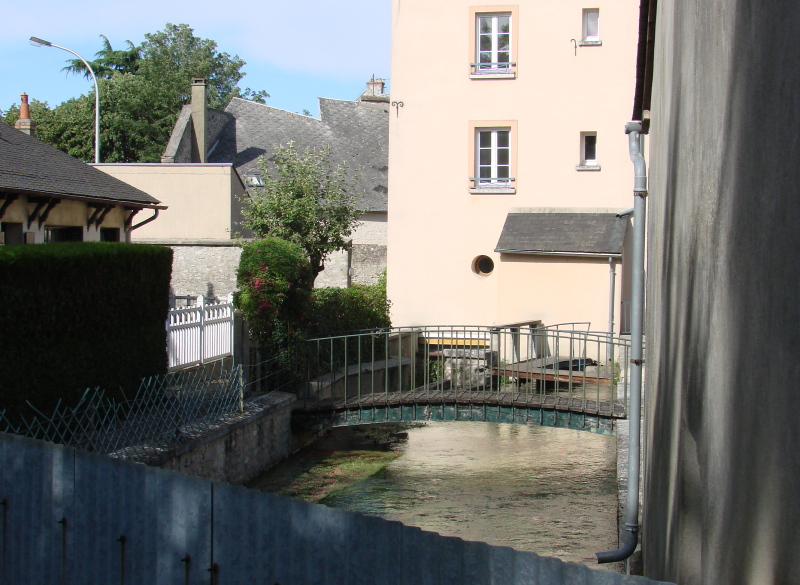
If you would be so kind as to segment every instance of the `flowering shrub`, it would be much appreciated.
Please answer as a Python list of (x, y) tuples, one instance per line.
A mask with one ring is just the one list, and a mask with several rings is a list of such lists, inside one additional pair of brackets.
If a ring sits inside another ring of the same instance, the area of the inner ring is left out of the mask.
[(299, 245), (275, 238), (268, 238), (247, 243), (243, 248), (237, 273), (238, 290), (234, 296), (235, 307), (243, 312), (254, 338), (263, 344), (273, 340), (276, 334), (299, 332), (304, 329), (311, 300), (311, 285), (313, 278), (310, 264), (303, 250)]

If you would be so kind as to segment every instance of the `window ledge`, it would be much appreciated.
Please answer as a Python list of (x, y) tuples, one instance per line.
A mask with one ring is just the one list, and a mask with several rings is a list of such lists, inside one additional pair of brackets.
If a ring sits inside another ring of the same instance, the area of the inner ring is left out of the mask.
[(577, 170), (575, 171), (600, 171), (602, 167), (598, 164), (590, 165), (584, 164), (582, 165), (576, 165), (575, 169)]
[(496, 72), (492, 73), (470, 73), (470, 79), (512, 79), (516, 78), (516, 72)]
[(602, 41), (600, 40), (583, 40), (578, 42), (579, 47), (580, 46), (602, 46)]
[(501, 187), (493, 188), (483, 187), (481, 188), (470, 188), (469, 190), (470, 194), (515, 194), (517, 190), (513, 187)]

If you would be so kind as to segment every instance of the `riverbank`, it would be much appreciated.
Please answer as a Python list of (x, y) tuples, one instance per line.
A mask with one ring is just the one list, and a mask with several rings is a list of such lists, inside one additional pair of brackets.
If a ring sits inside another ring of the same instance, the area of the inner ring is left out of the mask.
[(389, 423), (380, 425), (364, 425), (331, 429), (323, 436), (247, 484), (248, 488), (274, 493), (316, 503), (324, 503), (326, 498), (363, 480), (381, 471), (403, 454), (396, 448), (408, 440), (407, 429), (424, 426), (424, 423)]

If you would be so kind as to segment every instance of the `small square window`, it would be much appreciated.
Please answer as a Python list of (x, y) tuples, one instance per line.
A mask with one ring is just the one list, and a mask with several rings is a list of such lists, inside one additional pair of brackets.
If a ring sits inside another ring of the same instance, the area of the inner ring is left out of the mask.
[(600, 166), (598, 162), (598, 153), (597, 132), (582, 132), (580, 138), (580, 163), (576, 167), (577, 170), (600, 170)]
[(494, 77), (515, 77), (514, 68), (515, 64), (512, 60), (512, 17), (511, 13), (485, 14), (477, 13), (476, 18), (476, 45), (475, 61), (472, 65), (472, 76), (477, 77), (489, 76)]
[(583, 9), (582, 38), (581, 45), (597, 45), (601, 44), (599, 30), (599, 9)]

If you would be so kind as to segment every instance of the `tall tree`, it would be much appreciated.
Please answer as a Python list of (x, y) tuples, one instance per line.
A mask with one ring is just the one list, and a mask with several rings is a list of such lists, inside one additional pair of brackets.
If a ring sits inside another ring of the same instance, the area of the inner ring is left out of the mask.
[(358, 225), (360, 213), (357, 208), (357, 197), (351, 172), (343, 165), (332, 166), (329, 148), (299, 152), (291, 141), (288, 145), (279, 147), (269, 162), (262, 157), (259, 163), (263, 174), (264, 188), (249, 188), (244, 213), (243, 227), (251, 229), (256, 237), (274, 237), (300, 244), (310, 259), (314, 280), (324, 269), (325, 258), (332, 252), (349, 248), (351, 235)]
[[(242, 59), (217, 50), (216, 42), (195, 36), (192, 28), (185, 24), (176, 25), (168, 23), (162, 31), (146, 34), (143, 45), (136, 47), (129, 40), (127, 50), (114, 50), (107, 38), (103, 36), (103, 46), (92, 65), (96, 73), (100, 90), (101, 130), (101, 161), (106, 162), (158, 162), (183, 105), (189, 102), (192, 77), (202, 77), (208, 79), (210, 107), (223, 108), (233, 96), (242, 97), (263, 103), (268, 95), (265, 91), (240, 90), (238, 84), (245, 74), (241, 71), (245, 63)], [(92, 92), (67, 101), (51, 110), (38, 121), (38, 137), (75, 157), (88, 161), (93, 160), (94, 124), (94, 96)], [(65, 69), (76, 74), (88, 75), (82, 62), (68, 61)]]
[[(103, 48), (95, 54), (96, 59), (88, 62), (97, 77), (111, 78), (115, 72), (124, 73), (136, 73), (141, 59), (141, 48), (134, 45), (130, 40), (126, 41), (128, 50), (113, 50), (109, 40), (105, 35), (99, 35), (103, 40)], [(76, 58), (68, 60), (68, 64), (62, 71), (83, 75), (87, 80), (91, 80), (91, 75), (81, 59)]]

